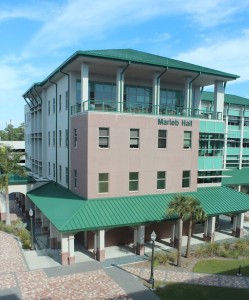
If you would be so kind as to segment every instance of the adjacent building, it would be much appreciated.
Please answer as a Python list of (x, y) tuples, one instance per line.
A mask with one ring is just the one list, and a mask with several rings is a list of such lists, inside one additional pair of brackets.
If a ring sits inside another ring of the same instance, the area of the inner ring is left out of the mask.
[[(91, 250), (98, 260), (105, 260), (105, 247), (113, 245), (131, 244), (137, 254), (143, 254), (145, 241), (149, 239), (150, 234), (155, 228), (159, 239), (171, 237), (172, 245), (177, 244), (177, 222), (169, 218), (166, 213), (168, 203), (177, 193), (195, 196), (199, 199), (208, 216), (204, 229), (204, 239), (215, 240), (215, 217), (221, 214), (232, 214), (234, 218), (233, 234), (239, 237), (243, 235), (243, 222), (244, 212), (249, 210), (249, 196), (224, 186), (229, 185), (239, 189), (249, 181), (241, 182), (234, 180), (234, 170), (246, 172), (249, 165), (249, 114), (248, 99), (225, 94), (225, 87), (229, 82), (238, 79), (237, 75), (227, 73), (159, 56), (130, 49), (115, 50), (78, 51), (74, 54), (42, 81), (31, 86), (23, 95), (25, 101), (26, 165), (40, 184), (38, 188), (27, 189), (25, 200), (26, 212), (31, 207), (35, 209), (35, 216), (49, 232), (51, 248), (60, 248), (62, 264), (74, 263), (74, 239), (77, 238), (84, 247)], [(205, 87), (213, 87), (214, 92), (205, 92)]]

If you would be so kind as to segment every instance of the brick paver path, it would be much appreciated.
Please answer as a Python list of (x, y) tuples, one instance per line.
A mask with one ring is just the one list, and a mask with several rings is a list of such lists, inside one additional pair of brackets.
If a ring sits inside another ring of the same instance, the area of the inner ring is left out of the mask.
[[(222, 287), (241, 288), (249, 288), (249, 277), (244, 277), (217, 275), (200, 273), (186, 272), (175, 271), (163, 270), (154, 270), (154, 277), (155, 281), (175, 282), (179, 282), (191, 284), (207, 285), (214, 286)], [(147, 280), (150, 278), (150, 269), (132, 267), (126, 266), (121, 267), (128, 272), (142, 279)]]
[[(121, 300), (131, 300), (121, 288), (101, 269), (94, 271), (85, 272), (62, 276), (48, 277), (45, 272), (41, 269), (30, 271), (27, 267), (19, 245), (17, 240), (13, 237), (0, 231), (0, 299), (2, 294), (5, 295), (9, 293), (13, 299), (20, 299), (29, 300), (33, 299), (50, 300), (74, 300), (72, 299), (78, 300), (82, 299), (87, 300), (117, 299)], [(18, 291), (19, 295), (12, 295)]]

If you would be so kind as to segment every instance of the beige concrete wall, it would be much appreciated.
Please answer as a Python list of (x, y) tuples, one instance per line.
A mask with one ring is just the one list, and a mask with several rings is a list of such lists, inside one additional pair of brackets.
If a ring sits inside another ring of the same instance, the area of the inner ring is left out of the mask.
[[(74, 168), (78, 168), (78, 188), (76, 192), (81, 195), (88, 198), (125, 196), (192, 191), (196, 191), (197, 185), (198, 148), (199, 132), (199, 120), (192, 119), (192, 126), (182, 126), (182, 120), (189, 121), (191, 120), (186, 118), (165, 117), (164, 120), (178, 121), (179, 125), (158, 125), (158, 116), (144, 116), (123, 114), (89, 113), (72, 117), (72, 129), (77, 126), (78, 130), (78, 149), (72, 148), (72, 173)], [(109, 173), (109, 194), (98, 194), (98, 173)], [(99, 148), (99, 127), (106, 127), (110, 128), (110, 146), (108, 149), (104, 148)], [(136, 128), (140, 129), (140, 145), (139, 149), (130, 148), (130, 128)], [(129, 172), (139, 172), (139, 192), (129, 192)], [(158, 149), (158, 129), (167, 129), (167, 149)], [(166, 186), (166, 190), (157, 190), (157, 171), (167, 171)], [(182, 189), (182, 170), (191, 170), (191, 183), (190, 188)], [(192, 131), (192, 149), (183, 149), (183, 145), (184, 131)]]

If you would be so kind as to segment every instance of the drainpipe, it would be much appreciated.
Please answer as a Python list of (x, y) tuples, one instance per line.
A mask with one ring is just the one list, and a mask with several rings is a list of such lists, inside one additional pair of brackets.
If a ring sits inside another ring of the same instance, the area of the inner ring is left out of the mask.
[[(128, 63), (124, 68), (120, 74), (120, 83), (123, 79), (123, 76), (128, 67), (130, 66), (131, 62), (130, 60)], [(121, 83), (120, 90), (120, 100), (121, 100), (120, 103), (121, 101), (120, 105), (122, 102), (122, 109), (119, 110), (122, 111), (123, 111), (123, 98), (121, 99), (121, 98), (123, 94), (123, 86)]]
[(53, 82), (54, 81), (49, 80), (50, 83), (54, 84), (56, 89), (55, 108), (56, 117), (55, 124), (55, 137), (56, 153), (55, 151), (56, 155), (56, 165), (55, 180), (57, 184), (57, 169), (58, 165), (57, 167), (58, 161), (58, 155), (57, 150), (58, 152), (57, 143), (57, 83)]
[[(191, 81), (190, 79), (189, 86), (189, 99), (188, 108), (190, 108), (191, 110), (192, 106), (192, 98), (191, 100), (192, 96), (192, 84), (201, 74), (201, 72), (199, 72), (199, 74), (195, 76)], [(191, 107), (190, 105), (191, 103)]]
[(69, 190), (70, 184), (70, 167), (69, 169), (70, 163), (70, 154), (69, 150), (70, 144), (69, 140), (70, 142), (69, 136), (70, 138), (70, 109), (69, 111), (70, 105), (70, 74), (67, 73), (63, 71), (62, 72), (60, 68), (59, 71), (62, 74), (66, 75), (68, 79), (68, 126), (67, 124), (68, 130), (68, 138), (67, 136), (68, 140), (68, 185), (67, 189)]

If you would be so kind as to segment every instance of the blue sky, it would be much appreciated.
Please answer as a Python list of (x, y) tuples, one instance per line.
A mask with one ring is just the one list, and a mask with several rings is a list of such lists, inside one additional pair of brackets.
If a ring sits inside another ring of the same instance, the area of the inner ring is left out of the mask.
[(249, 0), (152, 0), (51, 0), (0, 0), (0, 129), (5, 128), (7, 123), (11, 121), (14, 126), (18, 126), (24, 119), (24, 102), (22, 95), (33, 83), (41, 81), (59, 65), (77, 50), (124, 48), (130, 48), (181, 60), (239, 75), (240, 79), (227, 84), (226, 92), (249, 98)]

